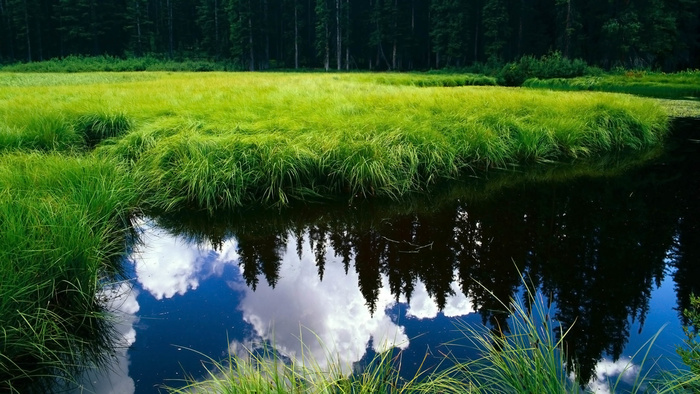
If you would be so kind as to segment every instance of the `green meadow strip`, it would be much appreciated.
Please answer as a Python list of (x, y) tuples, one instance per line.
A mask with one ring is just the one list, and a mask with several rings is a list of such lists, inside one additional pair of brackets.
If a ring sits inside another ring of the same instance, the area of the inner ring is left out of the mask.
[(595, 76), (588, 76), (572, 78), (530, 79), (524, 82), (523, 86), (530, 88), (547, 89), (569, 91), (601, 91), (632, 94), (642, 96), (669, 99), (685, 99), (696, 100), (700, 99), (700, 71), (696, 70), (670, 74), (653, 72), (633, 71)]
[[(85, 150), (97, 145), (98, 154), (128, 163), (142, 187), (147, 204), (164, 210), (189, 205), (211, 210), (239, 207), (248, 203), (285, 204), (292, 199), (307, 199), (322, 196), (380, 196), (398, 198), (410, 192), (427, 190), (434, 181), (456, 178), (466, 170), (547, 161), (564, 161), (618, 151), (644, 149), (659, 145), (667, 128), (667, 117), (663, 109), (653, 102), (628, 96), (593, 93), (562, 93), (491, 87), (421, 87), (385, 84), (416, 76), (359, 74), (288, 74), (276, 73), (138, 74), (140, 78), (107, 79), (98, 74), (83, 76), (80, 84), (61, 84), (62, 75), (54, 74), (54, 81), (45, 85), (8, 87), (2, 91), (5, 106), (0, 109), (3, 131), (0, 137), (0, 149)], [(85, 123), (85, 119), (97, 119), (97, 128)], [(30, 75), (22, 75), (25, 86)]]

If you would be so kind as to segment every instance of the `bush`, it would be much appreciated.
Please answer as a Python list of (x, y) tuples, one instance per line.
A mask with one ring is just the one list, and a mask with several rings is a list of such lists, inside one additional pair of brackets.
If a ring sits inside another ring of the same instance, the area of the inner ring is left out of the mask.
[(498, 78), (501, 85), (512, 86), (521, 86), (527, 79), (534, 78), (546, 79), (555, 78), (571, 78), (588, 74), (594, 72), (582, 59), (570, 59), (562, 56), (560, 52), (555, 52), (551, 54), (543, 56), (539, 59), (532, 56), (523, 56), (517, 61), (506, 64), (500, 71)]

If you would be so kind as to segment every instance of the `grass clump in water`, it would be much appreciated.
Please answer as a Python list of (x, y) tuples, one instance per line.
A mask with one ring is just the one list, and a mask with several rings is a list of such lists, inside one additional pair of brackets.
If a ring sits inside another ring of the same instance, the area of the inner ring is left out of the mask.
[(83, 158), (41, 153), (23, 154), (0, 154), (0, 296), (0, 391), (13, 391), (28, 381), (59, 378), (70, 379), (78, 368), (102, 361), (106, 357), (110, 335), (107, 319), (96, 296), (104, 281), (118, 273), (118, 257), (124, 253), (130, 213), (136, 198), (130, 179), (113, 163), (89, 157)]

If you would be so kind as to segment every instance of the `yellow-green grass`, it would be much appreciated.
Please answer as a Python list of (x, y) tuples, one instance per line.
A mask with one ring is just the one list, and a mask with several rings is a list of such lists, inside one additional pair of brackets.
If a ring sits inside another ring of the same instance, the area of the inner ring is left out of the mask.
[[(643, 149), (660, 144), (668, 125), (664, 110), (651, 101), (620, 95), (593, 93), (562, 93), (491, 87), (425, 88), (386, 85), (379, 80), (398, 77), (376, 75), (377, 83), (366, 83), (371, 74), (181, 73), (136, 74), (133, 81), (104, 80), (102, 73), (84, 75), (81, 84), (61, 84), (61, 74), (53, 74), (54, 81), (28, 86), (7, 86), (0, 91), (0, 150), (31, 149), (67, 149), (86, 144), (80, 118), (122, 119), (125, 126), (112, 135), (126, 134), (99, 147), (99, 154), (127, 161), (152, 205), (167, 209), (188, 203), (209, 209), (238, 207), (249, 202), (285, 203), (291, 198), (307, 198), (311, 196), (360, 195), (399, 196), (424, 189), (435, 180), (454, 178), (467, 168), (485, 168), (523, 162), (563, 160), (628, 149)], [(15, 74), (0, 74), (0, 81)], [(85, 83), (92, 76), (94, 83)]]
[(96, 296), (98, 290), (119, 271), (117, 258), (125, 252), (129, 215), (135, 196), (131, 181), (114, 163), (92, 157), (71, 157), (67, 155), (30, 153), (0, 155), (0, 391), (13, 391), (27, 382), (43, 378), (50, 382), (55, 377), (70, 378), (77, 368), (93, 363), (98, 363), (106, 356), (110, 335), (106, 317)]

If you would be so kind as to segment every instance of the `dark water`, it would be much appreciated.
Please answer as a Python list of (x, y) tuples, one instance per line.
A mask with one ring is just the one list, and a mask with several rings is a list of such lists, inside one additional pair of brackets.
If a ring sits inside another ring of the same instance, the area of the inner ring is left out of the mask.
[(664, 327), (650, 354), (665, 367), (680, 361), (673, 348), (682, 341), (682, 311), (691, 292), (700, 293), (700, 208), (698, 204), (700, 129), (697, 122), (678, 122), (665, 154), (639, 167), (627, 159), (611, 158), (594, 169), (586, 166), (551, 166), (534, 173), (523, 168), (512, 174), (496, 171), (403, 204), (365, 202), (303, 206), (290, 210), (205, 216), (153, 217), (140, 221), (141, 240), (126, 264), (134, 279), (121, 285), (112, 307), (124, 313), (118, 329), (126, 339), (110, 371), (91, 376), (90, 389), (100, 393), (152, 393), (162, 384), (179, 385), (184, 373), (199, 377), (203, 372), (200, 352), (218, 360), (233, 350), (267, 341), (287, 357), (301, 358), (299, 337), (304, 339), (305, 355), (312, 355), (323, 366), (329, 348), (349, 370), (354, 362), (360, 365), (376, 352), (395, 346), (403, 350), (404, 373), (411, 374), (426, 356), (430, 365), (440, 353), (451, 351), (458, 357), (474, 357), (469, 349), (444, 345), (464, 336), (455, 330), (455, 321), (506, 329), (511, 322), (494, 296), (504, 300), (522, 294), (522, 272), (552, 305), (553, 317), (565, 330), (574, 323), (566, 342), (584, 379), (599, 383), (618, 374), (650, 337)]

